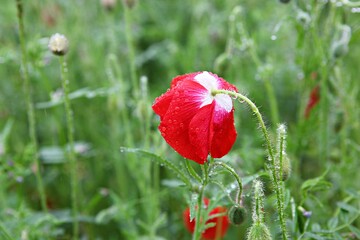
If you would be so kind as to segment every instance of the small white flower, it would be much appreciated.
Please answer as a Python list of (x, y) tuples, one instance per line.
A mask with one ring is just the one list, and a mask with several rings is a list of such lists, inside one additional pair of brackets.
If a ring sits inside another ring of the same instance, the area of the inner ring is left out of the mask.
[(68, 40), (67, 39), (64, 35), (57, 33), (53, 35), (52, 35), (49, 41), (48, 48), (56, 55), (62, 56), (66, 54), (68, 50), (69, 44)]

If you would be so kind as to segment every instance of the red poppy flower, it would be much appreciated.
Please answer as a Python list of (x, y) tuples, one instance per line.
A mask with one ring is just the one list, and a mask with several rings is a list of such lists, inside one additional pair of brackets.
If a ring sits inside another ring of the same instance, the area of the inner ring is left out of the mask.
[(320, 89), (319, 85), (318, 85), (314, 87), (310, 93), (310, 95), (305, 111), (305, 118), (308, 118), (312, 109), (317, 105), (320, 100)]
[[(209, 219), (206, 223), (206, 224), (211, 223), (216, 223), (216, 225), (205, 230), (202, 234), (202, 238), (205, 239), (209, 240), (223, 238), (226, 233), (229, 226), (229, 220), (226, 214), (223, 214), (225, 215)], [(195, 229), (195, 224), (196, 222), (194, 218), (193, 221), (190, 221), (190, 209), (186, 208), (183, 213), (183, 217), (184, 223), (187, 229), (190, 233), (193, 233)], [(226, 213), (227, 209), (223, 207), (216, 207), (209, 213), (209, 217), (216, 214)], [(207, 198), (204, 198), (204, 203), (207, 208), (209, 201)]]
[(224, 90), (237, 91), (236, 87), (214, 74), (204, 71), (177, 76), (172, 81), (170, 89), (165, 93), (156, 99), (152, 107), (155, 113), (160, 116), (160, 121), (159, 129), (166, 142), (176, 151), (181, 155), (200, 164), (204, 164), (207, 160), (209, 154), (215, 158), (221, 158), (229, 152), (235, 141), (237, 135), (234, 123), (234, 110), (231, 97), (225, 94), (212, 95), (212, 90)]

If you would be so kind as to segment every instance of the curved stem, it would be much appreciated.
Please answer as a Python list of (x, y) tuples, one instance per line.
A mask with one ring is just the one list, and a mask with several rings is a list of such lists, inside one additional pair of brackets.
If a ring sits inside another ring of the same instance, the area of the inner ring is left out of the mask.
[(237, 198), (235, 202), (238, 204), (241, 202), (242, 193), (243, 191), (242, 182), (240, 178), (233, 168), (227, 165), (226, 163), (217, 161), (218, 162), (214, 162), (212, 166), (220, 166), (227, 170), (228, 172), (234, 176), (238, 184), (239, 188), (238, 195), (237, 193)]
[(269, 165), (273, 180), (274, 184), (274, 190), (276, 194), (277, 200), (277, 207), (279, 214), (280, 223), (282, 231), (282, 236), (283, 240), (287, 240), (286, 226), (284, 214), (283, 204), (283, 200), (280, 187), (279, 180), (276, 174), (276, 163), (274, 154), (269, 135), (261, 114), (256, 106), (250, 99), (243, 95), (239, 93), (231, 91), (225, 90), (212, 90), (212, 95), (221, 94), (226, 94), (234, 98), (247, 103), (250, 107), (256, 116), (258, 120), (264, 136), (270, 161), (270, 165)]
[(22, 57), (21, 58), (22, 76), (24, 83), (24, 88), (27, 107), (27, 111), (29, 126), (29, 131), (30, 139), (33, 149), (33, 161), (36, 167), (35, 176), (36, 176), (37, 186), (40, 198), (41, 206), (43, 211), (47, 212), (46, 200), (46, 196), (43, 181), (41, 174), (41, 165), (40, 160), (38, 154), (38, 148), (36, 128), (36, 122), (34, 106), (32, 97), (31, 92), (31, 88), (27, 64), (28, 64), (27, 59), (27, 53), (25, 43), (25, 35), (23, 19), (23, 6), (21, 0), (16, 0), (17, 12), (18, 21), (19, 27), (19, 37), (21, 48)]
[(69, 82), (67, 74), (68, 71), (66, 62), (64, 57), (60, 57), (61, 70), (61, 74), (62, 84), (64, 92), (64, 98), (65, 110), (67, 125), (67, 133), (69, 150), (68, 151), (68, 155), (70, 168), (71, 188), (71, 197), (73, 212), (73, 239), (78, 239), (79, 230), (78, 211), (78, 182), (77, 171), (78, 167), (77, 162), (75, 157), (74, 142), (74, 131), (73, 112), (71, 108), (69, 96)]

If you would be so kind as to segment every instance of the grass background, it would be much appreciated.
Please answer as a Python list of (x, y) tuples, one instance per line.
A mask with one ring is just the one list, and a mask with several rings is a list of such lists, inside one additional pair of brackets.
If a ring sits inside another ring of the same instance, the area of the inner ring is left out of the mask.
[[(111, 11), (107, 11), (99, 1), (50, 1), (40, 0), (24, 1), (24, 19), (32, 94), (36, 108), (36, 126), (43, 176), (50, 215), (41, 210), (34, 173), (33, 151), (29, 143), (25, 96), (20, 70), (21, 58), (15, 1), (4, 0), (0, 9), (0, 133), (0, 222), (2, 229), (15, 239), (71, 239), (71, 206), (69, 172), (66, 156), (67, 145), (65, 112), (61, 99), (61, 78), (59, 61), (47, 48), (49, 36), (57, 32), (66, 35), (70, 43), (67, 59), (75, 123), (75, 134), (80, 192), (81, 232), (82, 239), (190, 239), (182, 223), (182, 212), (190, 195), (189, 190), (179, 186), (177, 176), (143, 156), (120, 152), (120, 146), (142, 148), (155, 153), (182, 167), (184, 160), (165, 144), (157, 130), (159, 119), (151, 112), (152, 101), (169, 87), (171, 79), (177, 75), (197, 71), (212, 71), (233, 84), (258, 105), (270, 130), (274, 135), (278, 120), (288, 126), (288, 154), (291, 160), (292, 172), (290, 179), (286, 182), (287, 214), (289, 234), (295, 239), (360, 239), (359, 180), (360, 127), (359, 91), (360, 21), (358, 8), (346, 5), (339, 1), (292, 1), (287, 5), (277, 1), (191, 0), (181, 1), (147, 0), (139, 1), (130, 11), (137, 78), (141, 91), (140, 98), (134, 98), (126, 28), (123, 6), (119, 0)], [(251, 177), (263, 172), (266, 157), (261, 136), (254, 117), (246, 106), (236, 104), (237, 140), (231, 152), (225, 158), (245, 181), (245, 205), (250, 212), (247, 221), (239, 227), (231, 226), (225, 239), (243, 239), (251, 222)], [(279, 230), (273, 197), (270, 191), (266, 196), (266, 220), (275, 240)], [(320, 101), (312, 110), (309, 118), (303, 117), (311, 90), (320, 85)], [(343, 25), (351, 27), (351, 38), (342, 43)], [(341, 43), (343, 48), (338, 57), (334, 57), (334, 46)], [(303, 216), (302, 208), (312, 212), (311, 219)], [(218, 190), (209, 187), (207, 197), (213, 196)], [(220, 179), (227, 186), (232, 180), (225, 176)], [(231, 204), (223, 198), (222, 205)], [(265, 183), (270, 181), (263, 175)]]

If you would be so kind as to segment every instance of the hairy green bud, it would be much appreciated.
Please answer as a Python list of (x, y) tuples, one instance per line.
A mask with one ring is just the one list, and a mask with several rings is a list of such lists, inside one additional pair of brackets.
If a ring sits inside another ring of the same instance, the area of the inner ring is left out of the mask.
[(239, 225), (245, 221), (247, 213), (245, 208), (237, 204), (235, 205), (233, 205), (228, 212), (228, 217), (231, 223), (235, 225)]
[(287, 154), (285, 154), (283, 155), (282, 166), (282, 181), (285, 181), (290, 177), (291, 173), (291, 163), (289, 158)]
[(266, 225), (264, 223), (256, 222), (251, 226), (251, 227), (248, 233), (248, 240), (272, 240), (270, 232)]

